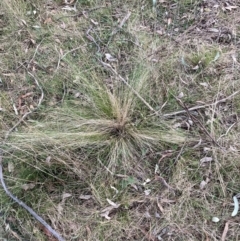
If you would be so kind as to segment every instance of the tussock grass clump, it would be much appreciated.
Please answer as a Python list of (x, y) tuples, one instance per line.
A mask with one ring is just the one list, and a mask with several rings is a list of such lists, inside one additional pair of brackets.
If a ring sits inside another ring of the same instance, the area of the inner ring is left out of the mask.
[[(53, 155), (55, 149), (62, 148), (66, 150), (73, 151), (83, 148), (92, 150), (96, 149), (95, 158), (100, 157), (105, 160), (106, 167), (110, 169), (119, 165), (129, 166), (134, 158), (140, 158), (142, 154), (148, 150), (159, 150), (168, 144), (179, 144), (185, 142), (185, 136), (178, 131), (174, 130), (160, 117), (153, 114), (143, 102), (133, 93), (131, 89), (119, 80), (115, 79), (114, 88), (110, 89), (106, 84), (102, 76), (98, 77), (97, 73), (87, 76), (77, 72), (74, 81), (74, 93), (78, 98), (66, 100), (62, 107), (46, 111), (42, 120), (32, 125), (27, 132), (24, 130), (13, 134), (11, 142), (20, 149), (25, 150), (32, 146), (36, 152), (39, 148), (41, 153), (44, 147), (53, 147), (51, 151)], [(144, 98), (151, 103), (156, 105), (149, 95), (150, 72), (143, 66), (135, 68), (132, 77), (128, 79), (128, 84)], [(155, 89), (156, 94), (162, 90)]]
[[(168, 148), (174, 149), (186, 140), (186, 136), (181, 132), (171, 128), (170, 124), (160, 116), (152, 112), (148, 107), (129, 87), (130, 85), (146, 102), (150, 103), (153, 109), (157, 109), (162, 90), (159, 84), (154, 90), (151, 81), (151, 73), (145, 65), (139, 65), (136, 61), (136, 66), (126, 79), (129, 86), (125, 84), (115, 76), (111, 76), (112, 82), (110, 87), (106, 78), (107, 74), (97, 68), (90, 72), (85, 73), (77, 71), (73, 68), (71, 88), (66, 95), (63, 103), (55, 107), (40, 108), (38, 118), (25, 121), (26, 125), (13, 132), (5, 146), (6, 156), (5, 161), (9, 163), (13, 162), (15, 167), (19, 170), (20, 176), (24, 181), (14, 185), (19, 196), (26, 199), (27, 203), (38, 207), (39, 213), (47, 213), (52, 216), (51, 223), (57, 223), (63, 233), (68, 231), (63, 228), (73, 224), (71, 220), (76, 208), (80, 215), (74, 219), (75, 226), (80, 230), (86, 225), (90, 225), (93, 230), (93, 236), (106, 236), (109, 231), (110, 235), (112, 230), (102, 230), (99, 209), (107, 205), (106, 200), (110, 198), (126, 207), (118, 215), (119, 220), (114, 221), (113, 229), (121, 226), (127, 228), (128, 223), (133, 223), (132, 217), (127, 210), (133, 201), (131, 195), (131, 185), (138, 184), (152, 174), (159, 155), (154, 154)], [(26, 198), (22, 191), (22, 186), (26, 183), (39, 183), (40, 189), (43, 193), (41, 200), (53, 200), (47, 206), (40, 204), (38, 199), (34, 198), (38, 188), (32, 189), (32, 195)], [(62, 203), (60, 193), (71, 192), (75, 197), (68, 204)], [(89, 201), (91, 205), (79, 203), (78, 197), (83, 194), (90, 194), (93, 198)], [(65, 213), (60, 219), (59, 205), (64, 207)], [(117, 194), (109, 187), (114, 187), (119, 190)], [(78, 235), (84, 231), (73, 231)], [(41, 237), (41, 232), (34, 235)], [(55, 208), (54, 203), (60, 203)], [(147, 157), (150, 153), (154, 157)], [(120, 179), (116, 175), (123, 175)], [(123, 233), (118, 229), (119, 235)], [(110, 225), (106, 223), (106, 228)], [(148, 165), (151, 169), (146, 168)]]

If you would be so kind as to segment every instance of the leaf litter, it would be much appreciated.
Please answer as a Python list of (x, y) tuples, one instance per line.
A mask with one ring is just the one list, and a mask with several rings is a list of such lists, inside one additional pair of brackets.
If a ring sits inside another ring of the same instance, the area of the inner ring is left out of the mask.
[(105, 208), (100, 212), (100, 216), (106, 218), (108, 220), (109, 220), (112, 218), (109, 216), (114, 210), (119, 208), (121, 204), (114, 203), (114, 202), (109, 199), (107, 199), (107, 202), (111, 205)]

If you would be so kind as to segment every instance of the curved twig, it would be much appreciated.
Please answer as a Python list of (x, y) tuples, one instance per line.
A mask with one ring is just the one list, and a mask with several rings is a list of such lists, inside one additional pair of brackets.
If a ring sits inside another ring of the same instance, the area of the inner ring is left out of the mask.
[[(26, 210), (37, 220), (56, 238), (59, 240), (57, 241), (65, 241), (65, 239), (61, 237), (61, 235), (57, 232), (41, 217), (32, 209), (23, 202), (20, 200), (9, 191), (6, 185), (3, 177), (2, 164), (2, 151), (0, 148), (0, 181), (3, 188), (5, 192), (10, 198), (16, 202)], [(38, 81), (32, 73), (28, 72), (28, 73), (34, 80), (41, 92), (41, 96), (38, 102), (38, 105), (32, 110), (24, 114), (20, 120), (6, 133), (4, 141), (6, 141), (9, 136), (12, 132), (16, 128), (26, 119), (26, 117), (39, 108), (42, 102), (44, 97), (44, 93), (43, 90)]]
[(7, 195), (21, 206), (26, 210), (37, 220), (55, 237), (60, 241), (65, 241), (60, 235), (59, 233), (54, 230), (51, 226), (47, 224), (45, 220), (42, 218), (32, 209), (23, 202), (20, 200), (10, 192), (6, 186), (5, 182), (4, 181), (2, 170), (2, 155), (0, 151), (0, 181), (2, 186), (4, 190)]

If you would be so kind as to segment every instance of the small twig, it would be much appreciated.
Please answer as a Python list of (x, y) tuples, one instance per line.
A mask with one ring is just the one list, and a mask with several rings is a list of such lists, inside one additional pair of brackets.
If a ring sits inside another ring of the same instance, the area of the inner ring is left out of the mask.
[(83, 47), (81, 46), (79, 46), (75, 48), (70, 50), (71, 51), (67, 51), (65, 54), (64, 53), (61, 57), (59, 53), (59, 57), (57, 65), (55, 72), (58, 70), (60, 63), (63, 58), (70, 53), (71, 53)]
[[(219, 100), (213, 103), (208, 104), (199, 106), (195, 106), (187, 109), (189, 110), (187, 111), (192, 111), (206, 108), (207, 107), (213, 106), (218, 104), (221, 103), (225, 102), (230, 99), (236, 95), (240, 92), (240, 90), (239, 90), (235, 92), (229, 96), (225, 98)], [(182, 110), (166, 114), (163, 115), (163, 117), (169, 117), (185, 113), (187, 113), (186, 109), (185, 109), (183, 110)]]
[(228, 220), (225, 224), (225, 226), (222, 234), (221, 241), (225, 241), (226, 240), (226, 236), (229, 229), (230, 220)]
[(22, 123), (28, 115), (32, 113), (32, 111), (28, 111), (30, 112), (26, 112), (16, 124), (9, 130), (8, 131), (5, 136), (4, 140), (6, 141), (11, 133), (21, 124), (19, 123)]
[(237, 122), (233, 123), (227, 130), (226, 133), (221, 135), (218, 139), (217, 141), (219, 141), (222, 137), (227, 136), (227, 135), (232, 128)]
[[(43, 38), (41, 41), (37, 46), (34, 53), (32, 58), (28, 61), (24, 61), (23, 63), (19, 63), (21, 64), (15, 69), (17, 70), (23, 66), (27, 69), (28, 68), (29, 68), (30, 63), (33, 61), (36, 55), (41, 44), (43, 40)], [(27, 68), (23, 65), (27, 64)]]
[(42, 39), (41, 41), (37, 46), (34, 53), (32, 58), (31, 58), (29, 62), (28, 60), (28, 67), (26, 68), (28, 68), (30, 64), (34, 59), (42, 42), (44, 40)]
[(64, 57), (70, 53), (71, 53), (83, 47), (81, 46), (83, 45), (79, 46), (67, 52), (63, 55), (62, 55), (60, 59), (62, 60)]
[(87, 38), (95, 44), (98, 50), (96, 51), (99, 52), (100, 52), (100, 46), (99, 45), (94, 38), (95, 37), (93, 37), (88, 33), (91, 31), (92, 27), (90, 27), (86, 32), (86, 34)]
[(66, 95), (66, 86), (64, 82), (63, 83), (63, 95), (61, 101), (61, 103), (63, 103)]
[(116, 35), (119, 30), (122, 29), (122, 28), (125, 23), (129, 18), (131, 16), (131, 12), (129, 10), (128, 12), (124, 17), (116, 29), (113, 30), (108, 41), (107, 46), (108, 46), (114, 36), (115, 35)]
[(6, 186), (5, 182), (4, 181), (2, 169), (2, 151), (0, 151), (0, 181), (2, 186), (4, 190), (7, 195), (21, 206), (26, 210), (37, 220), (55, 237), (60, 241), (65, 241), (60, 235), (60, 234), (53, 229), (52, 228), (51, 226), (47, 224), (45, 220), (42, 218), (32, 209), (23, 202), (20, 200), (10, 192)]
[(98, 158), (98, 162), (112, 175), (112, 176), (116, 175), (110, 170), (108, 169), (110, 168), (108, 168), (104, 165), (100, 159), (101, 158)]
[(155, 178), (155, 180), (158, 180), (162, 182), (162, 184), (170, 190), (173, 191), (175, 191), (175, 189), (169, 185), (163, 177), (159, 176), (156, 175)]
[(222, 148), (212, 136), (201, 122), (201, 121), (198, 120), (195, 116), (191, 114), (187, 106), (179, 99), (175, 97), (175, 98), (178, 102), (181, 107), (185, 109), (188, 115), (196, 125), (200, 126), (200, 127), (207, 135), (213, 142), (214, 143), (221, 148)]
[(27, 116), (31, 114), (34, 111), (38, 109), (42, 102), (44, 97), (44, 93), (42, 88), (39, 84), (38, 80), (34, 77), (34, 75), (29, 72), (28, 73), (34, 80), (36, 84), (40, 90), (41, 92), (41, 96), (38, 103), (37, 107), (30, 111), (25, 113), (17, 123), (6, 133), (4, 140), (6, 141), (10, 134), (25, 120)]
[(145, 236), (148, 241), (154, 241), (155, 240), (155, 236), (154, 238), (153, 236), (150, 232), (148, 233), (144, 228), (140, 227), (139, 228), (139, 229)]
[[(6, 185), (3, 177), (2, 164), (2, 156), (3, 154), (1, 148), (0, 150), (0, 181), (2, 186), (4, 190), (7, 195), (21, 206), (26, 210), (37, 220), (55, 237), (60, 241), (65, 241), (58, 232), (55, 231), (51, 226), (47, 224), (45, 220), (38, 215), (34, 210), (29, 207), (23, 202), (20, 200), (9, 191)], [(6, 141), (9, 136), (15, 128), (21, 124), (25, 119), (25, 118), (33, 112), (37, 110), (40, 106), (42, 102), (44, 97), (44, 93), (43, 90), (38, 81), (32, 73), (28, 72), (28, 73), (34, 80), (41, 92), (41, 96), (38, 102), (38, 105), (32, 110), (24, 114), (20, 120), (9, 130), (5, 136), (5, 140), (3, 141)]]
[(124, 15), (124, 17), (120, 23), (118, 27), (118, 28), (122, 28), (125, 23), (129, 18), (131, 16), (131, 12), (129, 10), (127, 14), (126, 15), (125, 17)]
[(109, 68), (111, 72), (117, 76), (123, 83), (127, 85), (136, 96), (153, 112), (156, 113), (156, 112), (146, 100), (142, 97), (141, 96), (125, 79), (119, 74), (118, 74), (116, 70), (113, 69), (111, 65), (106, 63), (101, 60), (99, 60), (103, 66)]
[(173, 165), (175, 165), (178, 161), (183, 152), (183, 150), (186, 144), (186, 141), (182, 146), (177, 156), (174, 161)]

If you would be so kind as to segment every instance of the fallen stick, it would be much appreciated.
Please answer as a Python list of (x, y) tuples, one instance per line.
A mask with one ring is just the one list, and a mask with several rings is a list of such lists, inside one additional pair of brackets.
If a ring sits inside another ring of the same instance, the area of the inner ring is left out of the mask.
[(117, 32), (121, 30), (123, 26), (130, 17), (131, 16), (131, 12), (129, 10), (126, 15), (121, 21), (117, 28), (113, 30), (111, 34), (110, 33), (110, 37), (108, 41), (107, 45), (107, 47), (113, 38), (117, 33)]
[[(225, 102), (230, 99), (236, 95), (240, 92), (240, 90), (239, 90), (235, 92), (229, 96), (225, 98), (219, 100), (213, 103), (203, 105), (199, 106), (195, 106), (190, 108), (188, 108), (188, 111), (192, 111), (206, 108), (207, 107), (213, 106), (218, 104), (221, 103)], [(182, 110), (178, 111), (170, 113), (164, 114), (163, 117), (169, 117), (185, 113), (186, 113), (188, 112), (185, 110)]]
[(59, 233), (54, 230), (51, 226), (47, 224), (45, 220), (41, 217), (32, 209), (23, 202), (20, 200), (10, 192), (6, 186), (5, 182), (4, 181), (2, 169), (2, 151), (0, 151), (0, 181), (2, 186), (4, 190), (7, 195), (21, 206), (26, 210), (37, 220), (55, 237), (60, 241), (65, 241), (60, 235)]
[(230, 220), (228, 220), (225, 224), (224, 230), (222, 234), (221, 241), (225, 241), (226, 239), (227, 233), (229, 229)]
[[(3, 188), (5, 192), (10, 198), (16, 202), (26, 210), (37, 220), (56, 238), (59, 240), (57, 241), (65, 241), (58, 232), (55, 231), (51, 226), (47, 224), (45, 220), (41, 217), (32, 209), (23, 202), (20, 200), (9, 191), (6, 185), (3, 177), (2, 162), (2, 151), (0, 148), (0, 181)], [(42, 102), (44, 97), (44, 93), (43, 90), (35, 76), (29, 72), (28, 73), (34, 80), (37, 86), (40, 90), (41, 92), (41, 96), (38, 102), (38, 105), (32, 110), (24, 114), (20, 120), (6, 133), (4, 141), (5, 142), (14, 129), (15, 130), (26, 118), (26, 117), (39, 108)]]

